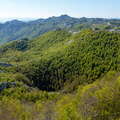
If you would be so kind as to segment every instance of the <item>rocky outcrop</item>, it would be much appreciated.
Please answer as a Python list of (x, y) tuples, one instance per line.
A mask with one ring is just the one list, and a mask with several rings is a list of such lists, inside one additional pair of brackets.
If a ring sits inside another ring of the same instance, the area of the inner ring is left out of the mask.
[(9, 88), (16, 87), (17, 84), (14, 82), (0, 82), (0, 91), (5, 90), (3, 89)]
[(14, 66), (12, 64), (4, 63), (5, 62), (0, 62), (0, 66), (3, 67), (9, 67)]

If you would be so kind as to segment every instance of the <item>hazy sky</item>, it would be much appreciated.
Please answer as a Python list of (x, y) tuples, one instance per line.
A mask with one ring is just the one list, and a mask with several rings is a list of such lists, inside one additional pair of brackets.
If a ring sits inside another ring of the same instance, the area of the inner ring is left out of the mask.
[(120, 19), (120, 0), (0, 0), (0, 19), (5, 18), (46, 18), (50, 16), (58, 16), (62, 14), (67, 14), (71, 16), (78, 17), (104, 17), (111, 18), (111, 17), (115, 18), (119, 17)]

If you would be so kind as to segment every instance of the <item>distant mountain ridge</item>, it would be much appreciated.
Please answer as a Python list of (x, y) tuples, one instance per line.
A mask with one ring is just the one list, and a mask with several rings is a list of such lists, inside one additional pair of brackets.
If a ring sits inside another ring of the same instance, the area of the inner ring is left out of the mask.
[[(1, 44), (14, 40), (22, 39), (26, 38), (31, 39), (39, 36), (45, 33), (45, 32), (52, 31), (59, 29), (65, 29), (69, 31), (75, 32), (76, 31), (80, 31), (81, 29), (90, 28), (95, 28), (97, 24), (98, 25), (102, 25), (103, 29), (105, 27), (108, 27), (109, 29), (113, 29), (110, 23), (115, 24), (117, 23), (117, 27), (119, 27), (120, 25), (120, 20), (118, 19), (113, 19), (95, 18), (84, 18), (86, 17), (80, 18), (74, 18), (67, 15), (62, 15), (58, 17), (50, 17), (46, 19), (40, 19), (27, 22), (25, 22), (18, 20), (14, 20), (3, 23), (0, 24), (0, 44)], [(101, 26), (99, 26), (100, 28), (101, 30)], [(114, 28), (116, 27), (115, 25)]]

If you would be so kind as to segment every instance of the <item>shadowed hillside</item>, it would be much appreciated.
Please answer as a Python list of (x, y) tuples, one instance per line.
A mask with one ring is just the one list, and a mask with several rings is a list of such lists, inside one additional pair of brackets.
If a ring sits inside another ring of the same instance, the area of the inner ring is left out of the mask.
[[(37, 86), (39, 88), (43, 90), (57, 90), (63, 88), (64, 86), (68, 86), (72, 89), (80, 84), (89, 83), (90, 83), (102, 76), (106, 73), (111, 70), (114, 70), (119, 71), (119, 57), (120, 35), (119, 33), (102, 31), (98, 31), (98, 32), (90, 30), (85, 30), (79, 33), (75, 34), (71, 34), (66, 31), (63, 31), (59, 30), (57, 31), (49, 32), (33, 40), (27, 41), (29, 40), (16, 41), (9, 43), (5, 45), (0, 47), (1, 55), (1, 61), (4, 61), (8, 63), (15, 64), (13, 68), (15, 69), (13, 70), (24, 74), (32, 82), (33, 86)], [(22, 47), (19, 46), (21, 45)]]

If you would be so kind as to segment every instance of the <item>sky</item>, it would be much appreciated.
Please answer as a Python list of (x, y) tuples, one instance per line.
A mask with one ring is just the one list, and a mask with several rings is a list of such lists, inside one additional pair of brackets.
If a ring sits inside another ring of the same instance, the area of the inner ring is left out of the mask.
[(5, 18), (26, 18), (26, 19), (29, 18), (33, 19), (34, 18), (46, 18), (52, 16), (59, 16), (65, 14), (67, 14), (73, 17), (79, 17), (77, 18), (84, 17), (88, 17), (111, 18), (120, 18), (120, 0), (0, 0), (0, 20), (4, 19)]

